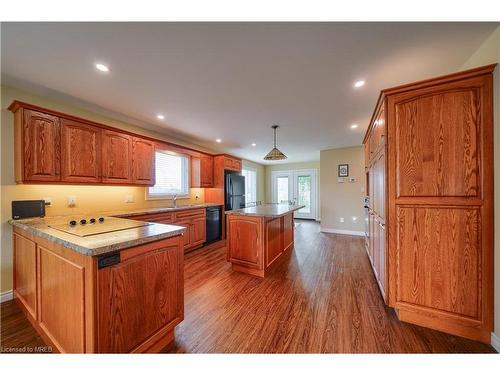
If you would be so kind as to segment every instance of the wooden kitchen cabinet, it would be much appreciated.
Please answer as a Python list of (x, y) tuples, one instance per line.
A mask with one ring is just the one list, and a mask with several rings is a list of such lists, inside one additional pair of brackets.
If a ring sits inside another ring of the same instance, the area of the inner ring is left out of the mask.
[(97, 183), (101, 181), (101, 129), (97, 127), (82, 123), (73, 120), (61, 119), (61, 158), (62, 172), (61, 181), (79, 183), (85, 182), (90, 183)]
[(167, 213), (150, 214), (137, 216), (127, 216), (128, 219), (167, 224), (182, 226), (186, 228), (183, 237), (183, 243), (184, 251), (187, 252), (201, 247), (206, 241), (206, 212), (205, 208), (193, 208), (189, 209), (179, 210)]
[(401, 320), (464, 337), (490, 343), (493, 324), (492, 292), (493, 284), (493, 213), (492, 209), (493, 193), (493, 122), (492, 118), (493, 106), (492, 74), (495, 64), (450, 75), (384, 90), (381, 93), (364, 140), (367, 170), (370, 201), (369, 242), (369, 254), (378, 283), (385, 301), (396, 310)]
[(208, 155), (201, 155), (197, 156), (191, 156), (191, 182), (190, 186), (194, 188), (209, 188), (213, 187), (214, 183), (214, 161), (212, 156)]
[(155, 184), (155, 146), (154, 142), (143, 138), (133, 137), (132, 140), (132, 180), (134, 184), (152, 186)]
[[(86, 256), (47, 239), (35, 236), (19, 228), (14, 228), (14, 295), (16, 301), (30, 322), (44, 340), (54, 351), (64, 353), (119, 353), (158, 352), (174, 340), (174, 329), (184, 318), (184, 296), (182, 236), (179, 235), (99, 256)], [(107, 262), (105, 258), (114, 258), (113, 262)]]
[(13, 235), (13, 263), (14, 273), (13, 277), (14, 285), (14, 294), (15, 298), (19, 299), (25, 307), (25, 310), (30, 314), (31, 318), (36, 320), (38, 315), (37, 308), (37, 293), (36, 250), (36, 243), (27, 238), (26, 238), (15, 233)]
[(132, 137), (126, 134), (108, 130), (104, 130), (102, 133), (102, 180), (104, 183), (117, 184), (127, 184), (132, 183)]
[(183, 283), (183, 253), (179, 247), (179, 242), (173, 241), (166, 241), (160, 246), (156, 246), (155, 251), (126, 250), (121, 253), (121, 262), (113, 266), (99, 269), (97, 273), (98, 311), (99, 353), (125, 353), (147, 349), (149, 345), (148, 341), (152, 335), (164, 332), (172, 331), (173, 327), (183, 319)]
[(16, 182), (58, 182), (61, 180), (60, 137), (60, 121), (59, 117), (33, 110), (26, 110), (18, 109), (15, 113), (15, 148), (16, 170)]
[(237, 171), (241, 171), (242, 167), (242, 164), (241, 159), (238, 159), (234, 157), (228, 155), (224, 155), (224, 169), (228, 170)]
[[(21, 183), (112, 184), (139, 185), (153, 186), (155, 182), (155, 142), (148, 138), (133, 135), (127, 132), (65, 114), (49, 110), (15, 100), (8, 108), (14, 113), (14, 131), (15, 173), (17, 183)], [(208, 183), (210, 177), (203, 176), (204, 183)]]

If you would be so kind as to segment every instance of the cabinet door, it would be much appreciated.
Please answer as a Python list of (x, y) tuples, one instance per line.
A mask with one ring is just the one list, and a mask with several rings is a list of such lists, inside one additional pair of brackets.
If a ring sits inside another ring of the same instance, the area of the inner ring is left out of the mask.
[(133, 183), (151, 186), (155, 185), (155, 150), (154, 143), (148, 140), (136, 137), (133, 137), (132, 142), (133, 177)]
[(190, 183), (190, 187), (193, 188), (200, 188), (201, 186), (201, 158), (192, 156), (190, 159), (190, 176), (191, 174)]
[(23, 167), (24, 181), (31, 181), (54, 182), (60, 181), (60, 120), (58, 117), (35, 111), (29, 110), (24, 110), (23, 135), (24, 144), (23, 147)]
[(192, 246), (196, 246), (202, 244), (206, 241), (206, 220), (207, 219), (203, 218), (192, 219), (192, 225), (191, 223), (190, 228), (191, 242)]
[(385, 153), (382, 149), (376, 156), (373, 165), (373, 176), (372, 180), (373, 188), (373, 209), (379, 218), (385, 219)]
[(202, 156), (200, 159), (200, 183), (201, 187), (212, 187), (214, 182), (213, 177), (213, 167), (214, 169), (213, 157), (209, 156)]
[(373, 265), (374, 244), (374, 224), (375, 224), (373, 212), (370, 212), (369, 217), (369, 250), (368, 254), (371, 261)]
[[(159, 331), (173, 329), (174, 325), (183, 319), (183, 253), (177, 238), (158, 242), (156, 249), (126, 259), (126, 251), (121, 252), (122, 262), (113, 266), (103, 268), (98, 271), (97, 281), (98, 311), (98, 349), (100, 353), (125, 353), (133, 351)], [(130, 250), (135, 251), (136, 247)]]
[(14, 290), (15, 296), (24, 306), (33, 319), (37, 320), (37, 306), (36, 299), (37, 289), (36, 266), (36, 243), (15, 233), (13, 234), (14, 256)]
[(183, 246), (184, 250), (187, 250), (193, 246), (192, 243), (193, 242), (191, 236), (192, 238), (191, 224), (191, 220), (184, 220), (182, 221), (177, 221), (173, 224), (175, 225), (182, 226), (186, 228), (184, 232), (183, 239)]
[(101, 130), (97, 127), (71, 120), (62, 119), (61, 124), (61, 151), (62, 181), (67, 182), (84, 182), (93, 183), (100, 182), (100, 173), (101, 169), (100, 160), (100, 138)]
[(377, 189), (378, 195), (377, 200), (378, 198), (378, 207), (379, 211), (377, 212), (379, 217), (385, 222), (386, 190), (386, 170), (385, 166), (386, 162), (386, 156), (384, 151), (381, 152), (377, 159), (377, 183), (378, 187)]
[(386, 237), (385, 224), (380, 223), (379, 226), (379, 265), (378, 278), (381, 289), (385, 299), (388, 294), (385, 292), (386, 284), (385, 280), (386, 276)]
[(102, 131), (102, 182), (107, 183), (130, 184), (132, 181), (132, 137), (128, 135), (117, 132), (106, 130)]
[(265, 264), (267, 268), (282, 254), (283, 250), (282, 225), (281, 218), (276, 218), (266, 223), (266, 232), (265, 234), (266, 238), (265, 247), (266, 245)]
[(375, 216), (373, 227), (373, 266), (375, 273), (376, 278), (378, 279), (380, 274), (380, 224), (376, 217)]
[(294, 222), (293, 213), (287, 215), (282, 218), (283, 220), (283, 245), (284, 249), (286, 249), (293, 244), (294, 238)]

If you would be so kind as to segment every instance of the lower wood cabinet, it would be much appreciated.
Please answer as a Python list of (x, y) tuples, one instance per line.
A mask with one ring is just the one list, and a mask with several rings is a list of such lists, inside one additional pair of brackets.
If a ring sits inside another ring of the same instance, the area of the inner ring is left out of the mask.
[(136, 216), (129, 216), (125, 218), (136, 220), (182, 226), (186, 228), (186, 230), (183, 236), (184, 251), (190, 251), (200, 247), (206, 242), (206, 212), (205, 208), (197, 208), (193, 209), (181, 210), (167, 213), (151, 214)]
[(37, 308), (37, 285), (36, 258), (36, 243), (25, 237), (14, 233), (13, 238), (14, 252), (13, 250), (14, 270), (14, 294), (15, 298), (19, 299), (25, 307), (26, 311), (30, 314), (31, 318), (36, 320), (38, 315)]
[(123, 250), (103, 257), (120, 255), (118, 263), (100, 268), (99, 257), (86, 256), (45, 239), (34, 236), (16, 227), (14, 233), (14, 298), (43, 340), (55, 351), (65, 353), (107, 353), (158, 352), (174, 339), (173, 328), (182, 321), (184, 312), (183, 263), (182, 237), (178, 236)]
[(230, 261), (234, 270), (250, 274), (261, 277), (264, 277), (282, 262), (293, 246), (294, 242), (293, 212), (284, 216), (275, 218), (255, 216), (235, 215), (227, 215), (227, 243), (228, 261)]
[(170, 332), (173, 328), (183, 318), (183, 252), (179, 250), (178, 242), (170, 241), (155, 247), (154, 251), (122, 251), (121, 262), (114, 266), (100, 269), (97, 274), (98, 310), (99, 353), (125, 353), (133, 351), (141, 351), (148, 348), (148, 340), (152, 335)]

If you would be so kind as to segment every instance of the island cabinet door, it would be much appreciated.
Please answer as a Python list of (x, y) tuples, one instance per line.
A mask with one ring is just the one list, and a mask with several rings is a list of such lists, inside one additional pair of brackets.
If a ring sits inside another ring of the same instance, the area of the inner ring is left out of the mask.
[(98, 352), (103, 353), (119, 353), (159, 351), (173, 339), (173, 329), (183, 318), (184, 291), (183, 276), (183, 252), (179, 235), (172, 238), (125, 250), (120, 253), (120, 263), (111, 266), (98, 269)]
[(229, 261), (235, 264), (256, 269), (263, 269), (262, 261), (263, 249), (263, 219), (259, 217), (228, 215), (228, 241)]
[(284, 250), (287, 250), (292, 244), (293, 246), (294, 238), (294, 224), (293, 213), (290, 213), (282, 218), (283, 222), (283, 244)]
[(270, 266), (283, 252), (283, 239), (282, 222), (281, 218), (276, 218), (271, 220), (266, 223), (266, 255), (265, 259), (266, 264), (266, 268)]

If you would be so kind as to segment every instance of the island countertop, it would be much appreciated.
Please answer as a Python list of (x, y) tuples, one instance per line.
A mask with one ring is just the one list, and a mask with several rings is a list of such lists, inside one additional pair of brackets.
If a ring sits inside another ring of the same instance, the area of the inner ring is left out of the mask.
[(284, 216), (292, 212), (299, 210), (306, 206), (302, 205), (280, 204), (264, 204), (261, 205), (228, 211), (224, 212), (228, 215), (254, 216), (261, 217), (275, 218)]
[[(44, 238), (87, 256), (93, 256), (100, 255), (168, 238), (183, 234), (186, 228), (179, 226), (155, 223), (151, 223), (147, 225), (83, 237), (76, 236), (50, 227), (53, 225), (68, 222), (70, 217), (63, 216), (58, 217), (51, 217), (15, 220), (9, 220), (10, 224), (25, 231), (30, 234)], [(128, 220), (133, 222), (136, 220)]]

